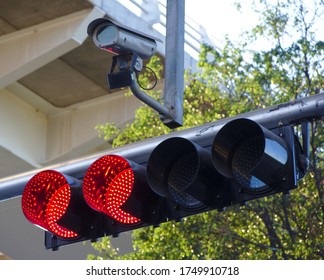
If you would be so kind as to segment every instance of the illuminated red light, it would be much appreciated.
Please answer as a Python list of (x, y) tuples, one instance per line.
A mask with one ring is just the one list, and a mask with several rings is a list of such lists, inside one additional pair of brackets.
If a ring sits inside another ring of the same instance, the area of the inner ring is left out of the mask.
[(120, 54), (120, 52), (118, 52), (116, 48), (110, 47), (102, 47), (102, 49), (108, 52), (116, 55)]
[(60, 237), (67, 238), (73, 238), (79, 235), (78, 234), (56, 223), (65, 213), (69, 205), (71, 194), (70, 187), (65, 178), (61, 173), (53, 170), (48, 170), (36, 174), (27, 184), (22, 195), (22, 209), (25, 216), (30, 222), (47, 230)]
[(84, 197), (89, 206), (97, 211), (102, 212), (122, 223), (127, 224), (132, 224), (140, 222), (140, 219), (123, 210), (122, 207), (131, 195), (134, 184), (134, 174), (128, 161), (121, 157), (116, 155), (108, 155), (100, 158), (93, 163), (88, 169), (84, 177), (82, 189)]

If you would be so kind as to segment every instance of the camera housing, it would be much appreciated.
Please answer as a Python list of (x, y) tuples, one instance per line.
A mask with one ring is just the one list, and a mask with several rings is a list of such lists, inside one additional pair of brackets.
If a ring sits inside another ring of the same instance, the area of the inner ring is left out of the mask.
[(157, 47), (157, 41), (162, 42), (159, 39), (134, 30), (124, 26), (120, 24), (116, 24), (113, 20), (101, 18), (93, 21), (88, 25), (87, 33), (91, 36), (96, 46), (103, 50), (119, 55), (129, 53), (136, 53), (143, 59), (147, 59), (152, 57), (156, 53)]

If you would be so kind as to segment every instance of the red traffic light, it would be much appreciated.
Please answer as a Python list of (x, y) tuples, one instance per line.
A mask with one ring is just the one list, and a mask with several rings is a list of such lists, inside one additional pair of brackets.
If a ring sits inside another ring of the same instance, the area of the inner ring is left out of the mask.
[(82, 188), (84, 197), (89, 206), (95, 210), (106, 214), (121, 223), (126, 224), (133, 224), (142, 221), (139, 217), (133, 215), (129, 212), (123, 210), (123, 206), (130, 197), (133, 191), (134, 185), (134, 173), (128, 161), (120, 156), (114, 155), (106, 155), (95, 161), (88, 169), (85, 175)]
[(27, 184), (22, 195), (22, 209), (25, 216), (30, 222), (47, 230), (60, 237), (67, 238), (74, 238), (78, 236), (77, 233), (62, 226), (57, 223), (67, 210), (70, 202), (71, 194), (71, 189), (65, 177), (59, 172), (52, 170), (48, 170), (36, 174)]

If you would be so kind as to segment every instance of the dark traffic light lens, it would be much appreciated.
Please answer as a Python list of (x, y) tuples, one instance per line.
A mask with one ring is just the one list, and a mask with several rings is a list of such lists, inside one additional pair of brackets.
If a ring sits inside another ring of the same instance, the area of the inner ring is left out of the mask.
[(259, 136), (255, 136), (257, 137), (252, 137), (247, 139), (239, 146), (234, 154), (233, 158), (232, 167), (233, 177), (236, 182), (243, 186), (247, 188), (256, 189), (264, 186), (265, 184), (252, 175), (253, 170), (260, 160), (263, 154), (264, 148), (264, 142), (263, 137)]
[(184, 191), (188, 185), (192, 182), (195, 177), (195, 174), (198, 167), (198, 161), (196, 156), (194, 153), (190, 153), (184, 155), (178, 159), (176, 159), (171, 167), (168, 178), (169, 186), (179, 191)]
[(194, 153), (190, 153), (184, 155), (175, 161), (170, 170), (168, 178), (169, 189), (169, 193), (172, 199), (179, 204), (190, 208), (195, 207), (201, 203), (187, 193), (185, 192), (188, 185), (194, 180), (196, 172), (198, 168), (198, 162), (197, 157)]
[(51, 170), (45, 171), (36, 174), (27, 184), (22, 195), (22, 209), (25, 216), (30, 222), (47, 230), (58, 236), (65, 238), (73, 238), (79, 235), (78, 234), (62, 226), (57, 223), (67, 210), (68, 209), (71, 196), (71, 192), (70, 187), (65, 177), (61, 173)]
[(208, 179), (212, 178), (215, 171), (211, 163), (208, 151), (203, 148), (184, 138), (178, 137), (173, 137), (161, 142), (153, 151), (148, 161), (147, 170), (147, 175), (149, 184), (153, 191), (162, 196), (169, 198), (178, 205), (192, 209), (206, 206), (207, 201), (211, 199), (209, 186), (205, 184)]

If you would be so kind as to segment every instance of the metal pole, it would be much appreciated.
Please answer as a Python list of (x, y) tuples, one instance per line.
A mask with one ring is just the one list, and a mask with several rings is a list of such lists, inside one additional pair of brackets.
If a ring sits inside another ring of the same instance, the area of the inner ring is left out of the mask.
[(161, 104), (156, 100), (152, 98), (144, 92), (139, 89), (136, 76), (134, 70), (131, 74), (132, 83), (130, 87), (131, 91), (136, 97), (159, 113), (162, 121), (165, 125), (172, 129), (183, 125), (183, 102), (184, 80), (184, 37), (185, 9), (184, 0), (167, 0), (166, 29), (166, 41), (165, 62), (164, 93), (164, 105)]
[(185, 0), (168, 0), (167, 3), (166, 26), (166, 40), (165, 63), (164, 104), (165, 106), (169, 107), (173, 116), (172, 118), (166, 118), (161, 120), (169, 127), (175, 127), (182, 126), (183, 122), (183, 102), (184, 80), (184, 34), (185, 12)]

